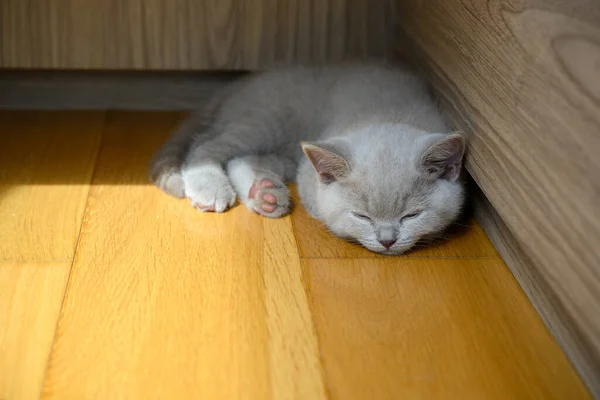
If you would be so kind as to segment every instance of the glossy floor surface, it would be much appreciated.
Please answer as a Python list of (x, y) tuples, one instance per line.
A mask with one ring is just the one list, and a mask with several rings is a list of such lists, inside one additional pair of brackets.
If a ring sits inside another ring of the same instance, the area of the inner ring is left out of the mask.
[(334, 238), (297, 206), (291, 216), (276, 220), (262, 218), (239, 206), (223, 214), (201, 214), (186, 201), (169, 198), (146, 182), (148, 160), (183, 115), (175, 113), (141, 112), (29, 112), (0, 112), (0, 399), (285, 399), (584, 399), (590, 395), (480, 228), (473, 221), (453, 233), (451, 240), (398, 257), (382, 257)]

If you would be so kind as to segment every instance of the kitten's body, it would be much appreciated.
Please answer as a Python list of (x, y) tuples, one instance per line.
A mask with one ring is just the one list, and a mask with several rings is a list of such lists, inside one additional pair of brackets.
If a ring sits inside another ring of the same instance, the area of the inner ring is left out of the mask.
[[(198, 209), (222, 212), (233, 204), (237, 195), (250, 209), (265, 216), (278, 217), (289, 211), (289, 195), (284, 183), (296, 179), (303, 203), (313, 216), (322, 220), (336, 234), (359, 241), (368, 248), (376, 252), (399, 253), (405, 251), (423, 236), (443, 230), (458, 216), (463, 200), (463, 187), (457, 180), (465, 143), (459, 135), (445, 135), (447, 126), (428, 93), (426, 84), (409, 71), (375, 64), (350, 64), (324, 67), (291, 67), (257, 74), (234, 84), (203, 110), (189, 119), (153, 159), (151, 178), (155, 184), (176, 197), (188, 197)], [(408, 214), (414, 221), (399, 221)], [(422, 214), (415, 218), (409, 214), (418, 211)], [(300, 142), (313, 142), (300, 146)]]

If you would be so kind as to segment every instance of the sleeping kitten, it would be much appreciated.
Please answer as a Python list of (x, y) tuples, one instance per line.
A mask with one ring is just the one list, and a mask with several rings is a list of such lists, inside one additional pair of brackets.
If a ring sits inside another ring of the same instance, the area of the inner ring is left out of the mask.
[(290, 211), (290, 200), (286, 183), (295, 180), (303, 203), (312, 216), (322, 221), (335, 235), (359, 242), (371, 251), (386, 254), (400, 254), (410, 249), (418, 240), (444, 230), (457, 218), (463, 205), (464, 191), (460, 176), (465, 143), (461, 135), (448, 132), (448, 128), (429, 94), (426, 83), (406, 69), (370, 63), (312, 67), (290, 67), (255, 74), (232, 84), (201, 111), (191, 116), (158, 152), (151, 163), (151, 181), (164, 191), (178, 198), (187, 197), (198, 210), (222, 212), (232, 206), (238, 197), (252, 211), (267, 217), (281, 217)]

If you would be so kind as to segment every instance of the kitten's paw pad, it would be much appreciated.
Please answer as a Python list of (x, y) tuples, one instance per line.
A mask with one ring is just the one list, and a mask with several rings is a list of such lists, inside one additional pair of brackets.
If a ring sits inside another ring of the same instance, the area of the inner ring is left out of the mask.
[(223, 212), (234, 205), (236, 199), (236, 195), (226, 175), (220, 171), (199, 169), (198, 171), (192, 173), (188, 173), (184, 176), (185, 184), (185, 193), (193, 206), (200, 211), (205, 212)]
[(288, 213), (290, 208), (290, 203), (289, 192), (285, 184), (277, 180), (266, 178), (262, 178), (254, 181), (249, 191), (249, 198), (247, 206), (256, 213), (263, 216), (274, 218), (280, 217)]

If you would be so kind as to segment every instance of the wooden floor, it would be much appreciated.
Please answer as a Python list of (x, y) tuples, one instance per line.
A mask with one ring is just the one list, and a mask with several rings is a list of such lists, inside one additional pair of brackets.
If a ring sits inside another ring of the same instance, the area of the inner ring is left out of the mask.
[(186, 202), (170, 198), (146, 183), (147, 161), (182, 115), (171, 113), (78, 112), (1, 112), (0, 117), (0, 399), (194, 399), (585, 399), (590, 395), (477, 224), (458, 231), (451, 241), (400, 257), (382, 257), (332, 237), (298, 206), (290, 218), (266, 220), (239, 206), (224, 214), (201, 214)]

